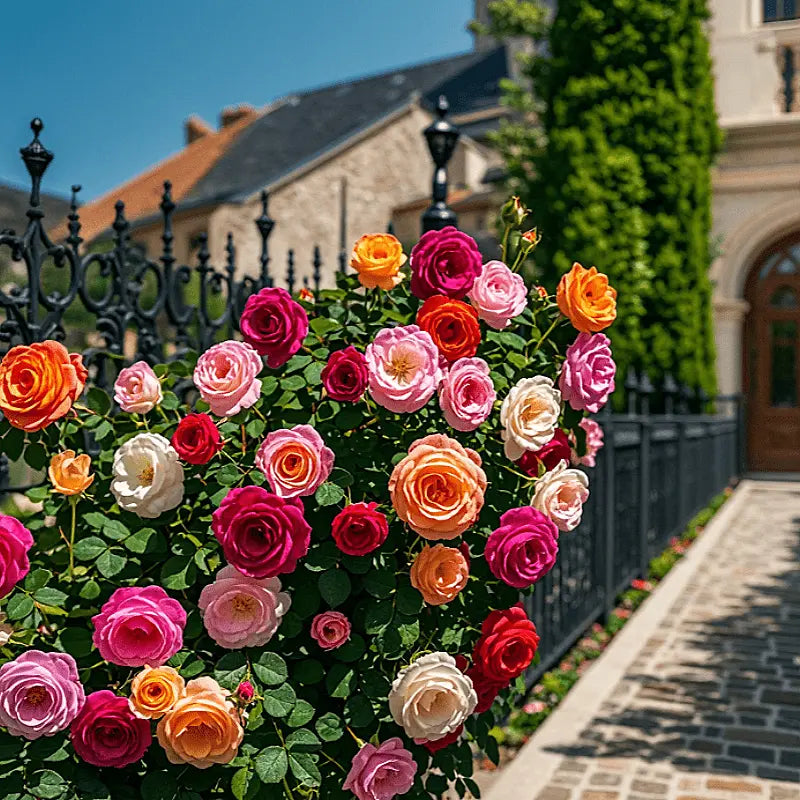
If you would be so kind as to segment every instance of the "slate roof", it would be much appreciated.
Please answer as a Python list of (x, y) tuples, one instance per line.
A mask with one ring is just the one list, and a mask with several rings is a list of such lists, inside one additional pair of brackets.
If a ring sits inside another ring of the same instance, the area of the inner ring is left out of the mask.
[(242, 199), (311, 161), (418, 97), (426, 104), (432, 105), (441, 93), (447, 94), (453, 116), (499, 105), (499, 80), (507, 75), (507, 59), (504, 46), (491, 51), (472, 52), (303, 92), (289, 97), (251, 124), (188, 194), (185, 199), (189, 204)]
[[(21, 235), (29, 223), (26, 215), (29, 205), (30, 189), (0, 184), (0, 230), (13, 229), (17, 235)], [(43, 193), (40, 197), (42, 209), (45, 213), (46, 224), (51, 225), (64, 219), (69, 211), (69, 199), (59, 196)]]

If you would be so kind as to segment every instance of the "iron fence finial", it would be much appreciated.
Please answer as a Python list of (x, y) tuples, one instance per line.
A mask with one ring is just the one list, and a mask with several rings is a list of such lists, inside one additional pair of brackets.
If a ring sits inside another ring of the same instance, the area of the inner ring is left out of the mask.
[(447, 165), (451, 158), (460, 135), (460, 130), (446, 119), (450, 107), (445, 95), (440, 95), (436, 107), (437, 118), (423, 132), (435, 167), (432, 186), (432, 203), (422, 215), (422, 232), (441, 229), (447, 226), (457, 226), (457, 215), (447, 204), (448, 181)]

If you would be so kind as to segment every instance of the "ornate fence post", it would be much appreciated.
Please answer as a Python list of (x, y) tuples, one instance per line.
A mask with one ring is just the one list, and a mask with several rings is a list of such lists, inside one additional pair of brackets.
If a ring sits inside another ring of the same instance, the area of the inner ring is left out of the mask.
[(678, 386), (671, 374), (669, 373), (665, 375), (663, 383), (663, 390), (665, 409), (665, 415), (670, 417), (674, 414), (675, 406), (675, 401), (678, 391)]
[(684, 384), (679, 388), (680, 402), (679, 406), (678, 435), (678, 496), (679, 518), (685, 521), (688, 509), (688, 501), (687, 462), (688, 451), (687, 440), (687, 431), (689, 412), (688, 400), (692, 391)]
[(435, 167), (432, 188), (432, 205), (422, 214), (422, 233), (432, 230), (440, 230), (447, 226), (457, 226), (457, 215), (447, 204), (447, 192), (448, 186), (447, 165), (453, 153), (460, 134), (459, 129), (451, 124), (446, 118), (449, 107), (446, 97), (442, 94), (437, 101), (436, 111), (438, 118), (423, 131)]
[(295, 280), (295, 263), (294, 250), (289, 248), (287, 258), (287, 273), (286, 277), (288, 290), (290, 294), (294, 294)]
[(267, 191), (263, 190), (260, 197), (262, 208), (261, 214), (255, 221), (258, 230), (261, 238), (261, 247), (260, 262), (261, 266), (259, 283), (261, 288), (268, 287), (272, 287), (273, 283), (269, 273), (269, 267), (270, 259), (268, 247), (268, 239), (274, 227), (275, 222), (268, 213), (268, 203), (269, 195)]
[(313, 262), (313, 271), (312, 273), (314, 289), (314, 298), (316, 302), (319, 298), (321, 283), (321, 277), (322, 263), (321, 253), (319, 245), (314, 245)]
[(638, 392), (641, 397), (641, 413), (639, 419), (640, 440), (639, 445), (639, 494), (640, 514), (639, 518), (640, 528), (639, 532), (640, 552), (640, 574), (644, 578), (647, 574), (650, 557), (650, 523), (651, 461), (651, 434), (652, 422), (650, 418), (650, 398), (654, 389), (647, 373), (643, 371), (641, 379), (639, 383)]
[(598, 572), (604, 612), (607, 616), (615, 606), (615, 598), (614, 566), (616, 533), (615, 452), (614, 418), (610, 402), (601, 410), (600, 419), (604, 434), (604, 446), (602, 450), (601, 466), (603, 477), (604, 496), (603, 507), (604, 513), (599, 522), (597, 553), (601, 568)]
[(635, 416), (637, 408), (637, 395), (639, 384), (638, 378), (634, 368), (630, 368), (625, 380), (624, 387), (626, 391), (627, 407), (627, 414), (632, 417)]

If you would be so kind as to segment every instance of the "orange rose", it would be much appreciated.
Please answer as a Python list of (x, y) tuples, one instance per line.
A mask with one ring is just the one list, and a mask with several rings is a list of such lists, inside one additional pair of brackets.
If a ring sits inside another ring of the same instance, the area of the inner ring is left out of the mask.
[(91, 457), (86, 454), (76, 455), (75, 451), (67, 450), (52, 457), (48, 471), (49, 478), (56, 492), (66, 495), (78, 495), (85, 491), (93, 482), (94, 476), (89, 474), (91, 466)]
[(450, 363), (462, 358), (471, 358), (476, 354), (480, 340), (480, 329), (477, 310), (469, 304), (441, 295), (434, 295), (426, 300), (418, 311), (416, 321), (420, 328), (429, 333), (441, 355)]
[(65, 347), (57, 341), (48, 340), (30, 345), (19, 345), (9, 350), (0, 364), (0, 409), (12, 426), (31, 432), (40, 430), (66, 415), (83, 390), (88, 375), (80, 354), (69, 354)]
[(454, 539), (474, 524), (483, 506), (487, 480), (477, 453), (445, 435), (434, 434), (413, 442), (407, 455), (395, 467), (389, 480), (389, 489), (393, 506), (399, 517), (421, 536), (427, 539)]
[(160, 718), (174, 706), (184, 693), (185, 687), (185, 681), (174, 668), (167, 666), (163, 666), (155, 668), (146, 667), (134, 677), (131, 686), (131, 695), (129, 701), (130, 708), (137, 717), (148, 719)]
[(403, 279), (403, 275), (399, 272), (400, 268), (406, 261), (407, 257), (402, 251), (402, 246), (398, 239), (390, 234), (368, 234), (363, 236), (355, 243), (350, 264), (358, 273), (360, 283), (367, 288), (378, 288), (389, 290), (398, 285)]
[(598, 272), (594, 266), (587, 270), (576, 262), (568, 273), (562, 277), (557, 288), (556, 297), (559, 309), (579, 332), (590, 333), (599, 332), (611, 325), (616, 318), (616, 290), (609, 285), (607, 275)]
[(243, 731), (236, 708), (228, 698), (229, 692), (223, 690), (215, 680), (207, 676), (189, 681), (184, 694), (157, 724), (157, 737), (170, 763), (177, 764), (186, 763), (202, 769), (215, 764), (227, 764), (236, 756), (243, 737)]
[(426, 603), (435, 606), (450, 602), (465, 588), (469, 575), (469, 569), (466, 559), (458, 549), (438, 544), (433, 547), (425, 546), (412, 565), (410, 573), (411, 583), (422, 595)]

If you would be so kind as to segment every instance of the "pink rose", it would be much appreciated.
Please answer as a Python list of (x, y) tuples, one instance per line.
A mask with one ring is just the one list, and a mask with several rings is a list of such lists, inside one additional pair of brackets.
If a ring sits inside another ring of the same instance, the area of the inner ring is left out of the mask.
[(219, 646), (229, 649), (239, 649), (245, 647), (262, 647), (273, 637), (291, 603), (289, 595), (281, 591), (281, 583), (277, 577), (260, 579), (245, 576), (232, 566), (224, 566), (217, 574), (215, 581), (202, 589), (198, 603), (205, 627), (210, 636)]
[(382, 329), (367, 347), (365, 355), (369, 374), (368, 386), (373, 399), (380, 405), (396, 413), (405, 413), (417, 411), (424, 406), (435, 392), (443, 376), (439, 361), (439, 353), (430, 335), (415, 325)]
[(555, 564), (558, 551), (558, 527), (540, 511), (529, 506), (508, 510), (500, 517), (500, 526), (490, 534), (485, 547), (485, 557), (492, 574), (510, 586), (520, 589), (529, 587), (547, 574)]
[(152, 368), (144, 361), (139, 361), (121, 370), (114, 384), (114, 398), (123, 411), (131, 413), (147, 413), (157, 406), (163, 399), (163, 395), (160, 382)]
[(323, 650), (328, 650), (339, 648), (349, 640), (351, 631), (351, 623), (343, 613), (335, 611), (327, 611), (316, 615), (312, 621), (310, 631), (311, 635)]
[(248, 703), (253, 700), (255, 693), (253, 685), (250, 681), (244, 680), (238, 686), (236, 692), (237, 697), (244, 703)]
[(326, 481), (334, 464), (334, 454), (325, 444), (318, 432), (311, 425), (298, 425), (291, 429), (283, 429), (270, 432), (259, 448), (255, 460), (256, 466), (265, 476), (273, 492), (280, 497), (292, 497), (312, 495), (321, 484)]
[(0, 514), (0, 598), (7, 596), (22, 579), (28, 574), (30, 568), (28, 553), (34, 542), (32, 535), (28, 529), (14, 517)]
[(482, 358), (463, 358), (454, 362), (444, 377), (439, 387), (439, 402), (447, 422), (454, 429), (464, 432), (475, 430), (490, 416), (496, 398), (496, 394), (487, 363)]
[(573, 530), (581, 523), (583, 505), (589, 497), (588, 479), (584, 472), (567, 467), (567, 462), (563, 461), (553, 469), (545, 474), (536, 481), (531, 505), (540, 511), (554, 522), (560, 531), (565, 532)]
[(405, 794), (411, 789), (417, 770), (417, 766), (410, 752), (404, 748), (400, 739), (394, 736), (376, 747), (368, 743), (363, 745), (353, 759), (351, 768), (342, 787), (346, 791), (351, 791), (360, 800), (390, 800), (397, 795)]
[(187, 616), (180, 603), (167, 595), (163, 588), (154, 585), (145, 587), (124, 587), (116, 589), (109, 599), (102, 607), (100, 613), (92, 618), (94, 626), (93, 642), (103, 660), (122, 666), (136, 667), (147, 666), (154, 667), (162, 665), (181, 649)]
[(249, 577), (258, 578), (270, 578), (281, 574), (294, 572), (298, 559), (306, 555), (310, 545), (311, 528), (304, 518), (302, 503), (298, 498), (290, 499), (282, 498), (259, 486), (248, 486), (231, 489), (212, 516), (212, 531), (222, 547), (224, 558), (240, 572)]
[(494, 260), (485, 264), (481, 273), (476, 279), (468, 296), (471, 303), (477, 309), (479, 317), (494, 329), (501, 330), (510, 324), (510, 320), (523, 312), (527, 304), (527, 289), (521, 276), (511, 271), (503, 262)]
[(233, 416), (241, 410), (252, 407), (260, 397), (261, 382), (257, 377), (263, 366), (260, 358), (254, 348), (246, 343), (230, 340), (212, 346), (199, 358), (193, 374), (193, 380), (203, 400), (209, 404), (211, 412), (218, 416)]
[(556, 467), (562, 461), (568, 461), (571, 456), (570, 442), (564, 431), (558, 428), (550, 441), (538, 450), (534, 451), (526, 451), (516, 463), (525, 473), (532, 477), (539, 477), (539, 464), (543, 464), (546, 472)]
[(70, 738), (76, 754), (86, 763), (99, 767), (121, 768), (139, 761), (153, 742), (149, 720), (136, 717), (130, 708), (127, 698), (117, 696), (109, 690), (100, 690), (89, 695), (81, 711), (71, 725)]
[(268, 367), (278, 368), (287, 362), (301, 347), (309, 327), (307, 314), (301, 305), (293, 299), (285, 289), (276, 287), (267, 287), (248, 297), (240, 321), (240, 329), (246, 342), (252, 346), (259, 355), (266, 356)]
[(596, 464), (596, 456), (599, 451), (604, 445), (604, 433), (601, 427), (595, 420), (588, 418), (581, 419), (580, 427), (586, 432), (586, 454), (580, 458), (574, 450), (572, 452), (572, 463), (578, 465), (589, 467), (594, 467)]
[(596, 413), (604, 406), (615, 387), (615, 379), (616, 366), (611, 353), (609, 338), (601, 333), (579, 333), (574, 342), (567, 348), (566, 356), (559, 379), (559, 386), (564, 401), (569, 403), (574, 410)]
[(79, 679), (76, 662), (69, 654), (29, 650), (0, 667), (0, 725), (6, 726), (11, 735), (33, 740), (43, 736), (49, 736), (67, 728), (83, 706), (85, 699), (83, 687)]
[(454, 226), (448, 226), (440, 230), (425, 232), (412, 250), (410, 258), (411, 274), (411, 292), (418, 298), (424, 300), (434, 295), (445, 295), (452, 298), (461, 299), (470, 291), (476, 278), (482, 273), (482, 258), (476, 242), (473, 238), (459, 231)]
[(331, 353), (326, 364), (321, 373), (321, 380), (328, 395), (331, 399), (342, 402), (356, 402), (360, 400), (367, 386), (368, 378), (368, 371), (364, 355), (353, 346), (349, 346), (341, 350)]

